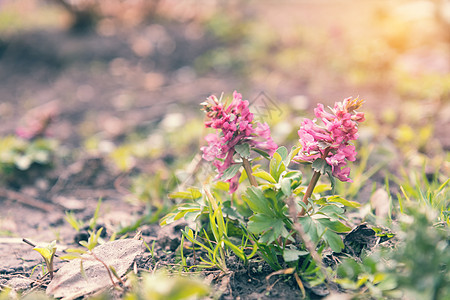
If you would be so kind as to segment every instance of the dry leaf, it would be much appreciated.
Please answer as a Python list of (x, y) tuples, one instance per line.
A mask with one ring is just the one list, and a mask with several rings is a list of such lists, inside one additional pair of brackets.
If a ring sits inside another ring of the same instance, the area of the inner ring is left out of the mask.
[[(62, 298), (66, 300), (75, 299), (81, 296), (89, 294), (108, 287), (113, 286), (106, 269), (99, 261), (92, 260), (92, 255), (86, 254), (82, 256), (88, 259), (83, 261), (84, 270), (88, 280), (85, 279), (81, 273), (80, 266), (80, 259), (75, 259), (62, 266), (57, 272), (54, 278), (48, 286), (46, 292), (48, 295), (52, 295), (56, 298)], [(113, 266), (119, 276), (123, 276), (127, 271), (137, 256), (143, 253), (143, 241), (132, 239), (123, 239), (106, 243), (93, 249), (93, 252), (109, 266)]]

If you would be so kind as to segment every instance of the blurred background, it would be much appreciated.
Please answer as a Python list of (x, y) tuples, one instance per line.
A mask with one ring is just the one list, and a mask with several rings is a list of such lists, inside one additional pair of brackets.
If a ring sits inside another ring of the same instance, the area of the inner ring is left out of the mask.
[[(191, 161), (197, 152), (204, 132), (199, 104), (210, 94), (229, 96), (236, 89), (251, 102), (256, 115), (270, 124), (276, 141), (281, 144), (294, 145), (298, 138), (296, 134), (302, 117), (311, 115), (318, 101), (329, 105), (350, 96), (364, 98), (368, 121), (361, 127), (362, 165), (366, 173), (361, 180), (383, 181), (387, 171), (399, 174), (399, 166), (423, 168), (428, 177), (449, 175), (450, 124), (450, 1), (442, 0), (289, 1), (139, 0), (1, 0), (0, 5), (0, 135), (12, 134), (31, 114), (35, 116), (49, 110), (58, 111), (50, 133), (61, 142), (60, 153), (85, 153), (104, 154), (113, 159), (121, 170), (129, 171), (140, 167), (145, 174), (164, 174), (164, 165), (176, 170), (178, 160)], [(143, 158), (151, 160), (148, 166), (136, 162)], [(360, 181), (353, 195), (363, 186)]]

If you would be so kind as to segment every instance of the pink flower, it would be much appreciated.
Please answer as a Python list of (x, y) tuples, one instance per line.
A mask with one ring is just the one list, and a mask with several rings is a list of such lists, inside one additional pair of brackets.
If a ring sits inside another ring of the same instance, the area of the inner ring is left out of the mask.
[(350, 168), (344, 168), (349, 160), (354, 162), (356, 154), (355, 147), (348, 142), (358, 138), (358, 123), (365, 120), (364, 113), (354, 111), (362, 106), (363, 101), (358, 99), (347, 98), (342, 102), (335, 103), (334, 109), (330, 109), (332, 113), (326, 112), (323, 105), (319, 104), (314, 110), (315, 116), (321, 119), (323, 126), (317, 125), (317, 120), (305, 119), (302, 123), (300, 130), (298, 131), (300, 143), (302, 147), (302, 151), (293, 160), (312, 162), (319, 158), (323, 158), (332, 168), (332, 175), (343, 181), (352, 181), (348, 177), (350, 172)]
[[(216, 129), (216, 133), (207, 135), (204, 139), (208, 142), (208, 146), (200, 147), (203, 153), (202, 157), (208, 161), (212, 161), (219, 173), (218, 178), (222, 177), (225, 170), (235, 163), (234, 156), (236, 152), (235, 147), (240, 144), (246, 143), (252, 148), (256, 148), (266, 151), (270, 156), (277, 150), (277, 146), (271, 138), (269, 126), (265, 123), (260, 123), (253, 120), (254, 116), (249, 109), (249, 102), (246, 100), (242, 100), (242, 95), (234, 90), (232, 102), (228, 105), (224, 105), (215, 95), (208, 97), (206, 102), (202, 103), (207, 117), (205, 124), (206, 127)], [(239, 171), (233, 178), (227, 180), (230, 184), (230, 193), (232, 193), (238, 188)]]

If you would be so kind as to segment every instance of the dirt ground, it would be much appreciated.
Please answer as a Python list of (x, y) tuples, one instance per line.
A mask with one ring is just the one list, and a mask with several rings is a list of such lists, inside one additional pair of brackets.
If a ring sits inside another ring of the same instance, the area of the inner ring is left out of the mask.
[[(157, 125), (168, 112), (181, 111), (188, 114), (197, 109), (199, 103), (209, 95), (237, 89), (249, 83), (229, 72), (200, 74), (193, 73), (195, 59), (218, 45), (216, 40), (208, 34), (197, 36), (189, 33), (199, 28), (187, 28), (185, 23), (162, 23), (149, 24), (111, 36), (102, 36), (94, 32), (75, 34), (65, 30), (51, 29), (22, 32), (0, 40), (0, 115), (2, 123), (0, 135), (12, 134), (21, 122), (25, 113), (54, 105), (59, 109), (59, 116), (51, 126), (52, 135), (59, 140), (64, 149), (72, 153), (71, 158), (62, 158), (54, 169), (20, 184), (18, 188), (0, 186), (0, 232), (11, 232), (0, 239), (0, 285), (10, 285), (20, 290), (41, 289), (35, 281), (40, 275), (41, 256), (28, 245), (22, 242), (23, 237), (35, 242), (48, 242), (57, 238), (62, 247), (73, 247), (77, 233), (64, 219), (65, 211), (73, 211), (79, 219), (88, 220), (93, 216), (98, 199), (103, 198), (99, 222), (108, 232), (120, 224), (131, 223), (143, 214), (145, 207), (128, 204), (126, 186), (121, 188), (123, 175), (102, 156), (92, 156), (81, 151), (85, 139), (92, 134), (119, 143), (136, 130), (149, 131)], [(232, 256), (229, 263), (233, 272), (226, 281), (221, 299), (298, 299), (301, 293), (295, 280), (265, 280), (271, 272), (269, 266), (256, 262), (245, 267)], [(255, 8), (253, 14), (265, 16), (269, 22), (278, 25), (281, 32), (297, 20), (315, 27), (319, 21), (324, 26), (332, 26), (333, 22), (324, 16), (331, 14), (337, 16), (336, 23), (349, 18), (358, 23), (368, 14), (367, 8), (362, 9), (352, 5), (346, 10), (338, 3), (327, 6), (309, 3), (297, 4), (293, 10), (289, 1), (280, 5), (270, 2)], [(144, 240), (150, 244), (156, 240), (156, 259), (151, 260), (147, 251), (138, 263), (140, 268), (147, 269), (172, 263), (180, 240), (179, 227), (169, 227), (161, 233), (158, 224), (142, 226)], [(333, 99), (345, 97), (351, 87), (330, 82), (319, 93), (308, 84), (287, 81), (284, 86), (270, 87), (275, 97), (281, 101), (300, 94), (316, 99), (333, 95)], [(131, 35), (139, 36), (149, 33), (171, 38), (167, 45), (161, 37), (161, 49), (145, 56), (138, 56), (126, 41)], [(369, 99), (368, 107), (380, 105), (370, 99), (387, 99), (390, 91), (368, 87), (358, 93)], [(262, 80), (246, 87), (250, 94), (255, 95), (271, 82)], [(309, 290), (313, 299), (326, 296), (320, 288)], [(215, 274), (209, 279), (219, 287), (224, 282)], [(288, 10), (292, 13), (289, 18), (285, 17)]]

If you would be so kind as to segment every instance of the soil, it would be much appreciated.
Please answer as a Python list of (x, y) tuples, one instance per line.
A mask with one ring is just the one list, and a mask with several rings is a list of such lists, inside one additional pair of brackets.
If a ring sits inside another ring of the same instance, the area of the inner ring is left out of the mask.
[[(146, 212), (145, 207), (128, 203), (125, 177), (104, 156), (86, 154), (81, 150), (86, 137), (96, 135), (118, 144), (135, 131), (148, 132), (158, 124), (168, 112), (179, 111), (188, 114), (196, 110), (200, 102), (212, 93), (217, 94), (223, 91), (231, 91), (242, 85), (241, 80), (231, 73), (220, 74), (214, 73), (199, 75), (192, 72), (195, 59), (218, 45), (218, 41), (206, 33), (200, 37), (189, 35), (185, 24), (160, 22), (134, 28), (132, 32), (128, 31), (107, 37), (91, 31), (80, 34), (64, 30), (38, 30), (20, 33), (0, 40), (0, 114), (2, 122), (0, 135), (12, 134), (22, 122), (26, 113), (54, 106), (58, 107), (58, 117), (50, 128), (52, 134), (71, 155), (60, 158), (53, 169), (12, 187), (0, 186), (0, 286), (8, 285), (20, 290), (44, 289), (46, 284), (40, 282), (42, 260), (39, 254), (21, 240), (25, 238), (35, 243), (57, 240), (61, 247), (74, 247), (84, 233), (78, 233), (64, 219), (66, 210), (74, 212), (77, 218), (86, 221), (93, 217), (98, 199), (102, 197), (101, 214), (98, 223), (106, 229), (106, 238), (110, 237), (113, 228), (131, 224)], [(266, 279), (272, 272), (268, 265), (256, 259), (246, 266), (234, 257), (229, 257), (230, 274), (224, 277), (216, 270), (203, 273), (222, 294), (221, 299), (299, 299), (302, 293), (293, 277), (274, 276)], [(147, 250), (137, 263), (139, 267), (147, 270), (171, 265), (175, 262), (181, 227), (169, 226), (163, 230), (156, 224), (140, 226), (144, 240), (150, 245), (155, 241), (155, 254), (152, 258)], [(165, 47), (162, 39), (160, 49), (147, 56), (136, 55), (128, 42), (130, 35), (143, 36), (149, 32), (155, 32), (172, 38)], [(286, 89), (275, 96), (309, 94), (303, 84), (287, 84)], [(322, 287), (307, 289), (312, 299), (327, 295)], [(279, 18), (287, 8), (281, 5), (279, 12), (271, 14), (274, 22), (283, 23)], [(267, 13), (273, 6), (262, 6), (255, 13)], [(305, 4), (308, 10), (317, 9), (323, 14), (322, 8)], [(262, 83), (258, 83), (248, 89), (257, 91)], [(384, 93), (376, 90), (368, 90), (373, 94)], [(310, 14), (299, 8), (300, 15)], [(56, 269), (63, 263), (56, 260)], [(345, 95), (345, 90), (337, 93)], [(172, 50), (171, 42), (176, 45)]]

